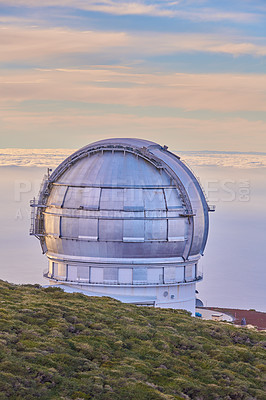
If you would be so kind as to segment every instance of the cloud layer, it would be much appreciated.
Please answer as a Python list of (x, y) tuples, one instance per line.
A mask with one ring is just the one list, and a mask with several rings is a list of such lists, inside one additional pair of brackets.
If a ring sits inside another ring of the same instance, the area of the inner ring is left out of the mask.
[(132, 69), (124, 68), (117, 69), (102, 67), (83, 69), (40, 69), (28, 71), (18, 71), (6, 72), (0, 79), (1, 103), (26, 101), (33, 100), (54, 100), (109, 104), (118, 104), (130, 106), (160, 106), (181, 108), (185, 110), (242, 111), (240, 110), (266, 111), (266, 75), (250, 74), (197, 74), (175, 73), (170, 74), (154, 73), (142, 73)]
[(64, 55), (75, 55), (77, 62), (82, 60), (82, 54), (100, 54), (104, 52), (105, 56), (127, 57), (131, 61), (134, 57), (159, 56), (180, 53), (201, 52), (219, 54), (265, 56), (266, 52), (266, 41), (261, 38), (240, 36), (236, 34), (194, 33), (180, 33), (140, 32), (81, 30), (66, 28), (44, 28), (36, 26), (20, 26), (4, 23), (0, 29), (1, 38), (0, 47), (0, 61), (4, 63), (15, 62), (39, 62), (52, 58), (54, 62)]
[[(97, 12), (120, 16), (132, 15), (137, 16), (147, 16), (173, 18), (177, 18), (194, 21), (230, 21), (242, 23), (247, 23), (254, 22), (260, 19), (259, 11), (255, 12), (234, 10), (228, 11), (218, 7), (213, 7), (213, 3), (209, 3), (209, 8), (207, 0), (203, 2), (204, 7), (201, 7), (202, 2), (192, 1), (172, 1), (164, 0), (151, 2), (143, 0), (142, 1), (120, 0), (103, 0), (99, 1), (95, 0), (84, 1), (78, 0), (47, 0), (44, 2), (41, 0), (9, 0), (8, 5), (16, 7), (47, 8), (51, 8), (58, 7), (64, 9), (77, 9), (86, 11)], [(0, 4), (7, 4), (6, 0), (0, 0)]]
[[(175, 152), (191, 166), (216, 166), (223, 167), (246, 168), (266, 168), (266, 153), (262, 154), (245, 153), (207, 152)], [(74, 149), (15, 149), (0, 149), (0, 167), (6, 166), (29, 167), (40, 167), (45, 168), (49, 167), (54, 168), (58, 166), (63, 160), (75, 151)]]

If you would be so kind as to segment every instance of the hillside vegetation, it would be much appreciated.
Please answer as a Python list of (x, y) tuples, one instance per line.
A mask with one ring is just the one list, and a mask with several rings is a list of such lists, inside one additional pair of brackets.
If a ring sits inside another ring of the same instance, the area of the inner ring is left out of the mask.
[(217, 322), (207, 322), (191, 317), (186, 312), (167, 309), (157, 309), (123, 304), (110, 298), (92, 298), (79, 294), (67, 294), (60, 289), (26, 285), (21, 286), (13, 285), (0, 281), (0, 399), (76, 399), (123, 400), (230, 399), (265, 399), (265, 378), (266, 334)]

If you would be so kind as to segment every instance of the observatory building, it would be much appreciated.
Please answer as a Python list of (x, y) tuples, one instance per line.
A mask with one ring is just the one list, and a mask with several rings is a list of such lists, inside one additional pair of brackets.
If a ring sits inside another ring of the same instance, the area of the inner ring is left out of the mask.
[(49, 266), (45, 275), (52, 283), (60, 284), (67, 291), (81, 291), (89, 295), (108, 296), (118, 299), (124, 302), (158, 307), (182, 309), (195, 313), (195, 284), (203, 278), (198, 268), (198, 261), (203, 253), (207, 241), (209, 220), (208, 213), (211, 209), (208, 205), (199, 182), (189, 168), (177, 156), (158, 144), (145, 140), (122, 138), (99, 141), (86, 146), (77, 151), (60, 164), (50, 176), (45, 177), (37, 200), (31, 201), (32, 211), (31, 234), (35, 235), (40, 241), (43, 252), (48, 258)]

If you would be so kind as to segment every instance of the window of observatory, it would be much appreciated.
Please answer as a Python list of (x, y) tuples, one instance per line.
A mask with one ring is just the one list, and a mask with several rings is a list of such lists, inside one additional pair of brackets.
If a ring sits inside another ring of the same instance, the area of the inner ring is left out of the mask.
[(54, 263), (53, 261), (53, 276), (56, 277), (58, 276), (58, 263)]
[(53, 263), (53, 272), (54, 278), (59, 279), (65, 279), (66, 277), (66, 265), (62, 263)]
[(54, 263), (54, 277), (58, 279), (65, 279), (66, 277), (66, 265), (62, 263)]
[(147, 277), (148, 283), (152, 283), (156, 284), (159, 283), (163, 283), (163, 268), (158, 268), (150, 267), (152, 268), (148, 268), (147, 273)]
[(91, 277), (90, 282), (93, 283), (102, 283), (103, 281), (103, 268), (91, 267)]
[(48, 273), (50, 278), (53, 274), (53, 262), (49, 260), (48, 269)]
[(176, 267), (164, 267), (164, 283), (172, 283), (176, 282)]
[(81, 281), (88, 281), (89, 279), (89, 267), (85, 266), (78, 266), (77, 269), (77, 279)]
[(110, 268), (106, 267), (108, 268), (104, 268), (103, 273), (103, 278), (104, 282), (110, 282), (117, 283), (118, 279), (118, 268), (108, 267)]
[(122, 284), (132, 284), (132, 268), (119, 268), (119, 283)]
[(72, 265), (68, 265), (68, 270), (67, 279), (70, 281), (76, 281), (77, 279), (77, 268), (79, 267)]
[(185, 280), (188, 281), (193, 279), (195, 275), (195, 268), (194, 264), (192, 265), (186, 265), (185, 270)]
[(133, 283), (137, 283), (138, 284), (143, 283), (147, 283), (147, 268), (143, 268), (137, 267), (135, 268), (133, 268)]
[(176, 282), (183, 282), (184, 280), (184, 266), (178, 266), (176, 269)]

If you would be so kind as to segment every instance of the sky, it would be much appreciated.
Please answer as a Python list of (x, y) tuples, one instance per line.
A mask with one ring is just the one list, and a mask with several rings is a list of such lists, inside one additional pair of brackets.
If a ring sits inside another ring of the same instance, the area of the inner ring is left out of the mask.
[(219, 1), (191, 0), (176, 1), (158, 0), (151, 1), (101, 0), (0, 0), (0, 148), (79, 148), (93, 141), (109, 137), (141, 137), (164, 144), (177, 151), (221, 151), (266, 152), (266, 0), (223, 0)]

